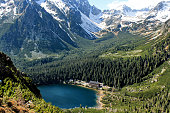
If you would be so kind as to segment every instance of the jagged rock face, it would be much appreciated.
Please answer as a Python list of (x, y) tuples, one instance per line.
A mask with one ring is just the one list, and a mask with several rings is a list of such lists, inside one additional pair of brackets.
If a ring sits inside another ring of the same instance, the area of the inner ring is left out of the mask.
[(129, 28), (126, 30), (131, 31), (138, 30), (140, 29), (151, 30), (151, 31), (161, 24), (166, 21), (170, 18), (170, 12), (169, 8), (170, 4), (170, 1), (164, 1), (159, 3), (156, 5), (158, 6), (146, 8), (135, 10), (137, 9), (132, 9), (129, 7), (125, 5), (123, 5), (117, 8), (110, 10), (105, 10), (103, 13), (102, 17), (104, 21), (102, 22), (104, 23), (106, 27), (104, 28), (112, 29), (113, 32), (117, 27), (120, 23), (121, 27), (120, 30), (124, 29), (125, 28)]
[[(13, 23), (8, 24), (8, 27), (7, 32), (3, 33), (1, 31), (0, 46), (0, 50), (8, 53), (15, 54), (13, 55), (23, 52), (23, 55), (29, 55), (25, 53), (34, 52), (38, 52), (36, 53), (43, 52), (41, 53), (57, 52), (60, 50), (67, 50), (69, 49), (67, 45), (68, 44), (72, 45), (72, 46), (76, 47), (75, 43), (72, 39), (71, 33), (66, 31), (67, 30), (63, 29), (59, 22), (58, 22), (48, 13), (41, 7), (36, 3), (33, 1), (29, 1), (24, 0), (17, 2), (13, 1), (14, 3), (14, 9), (18, 9), (16, 11), (19, 16), (15, 19), (13, 19)], [(7, 26), (7, 23), (3, 23), (5, 24), (0, 25), (2, 27), (0, 27), (2, 30), (6, 24)], [(8, 13), (15, 15), (15, 14), (13, 10)]]
[(15, 55), (20, 54), (24, 57), (31, 57), (33, 53), (40, 54), (56, 53), (63, 50), (69, 50), (68, 44), (73, 47), (77, 47), (75, 40), (74, 34), (78, 35), (84, 38), (93, 39), (97, 38), (90, 32), (97, 32), (101, 29), (93, 22), (89, 19), (90, 13), (97, 14), (101, 11), (94, 7), (89, 4), (88, 0), (40, 0), (42, 1), (36, 0), (1, 0), (0, 9), (0, 50), (9, 53), (7, 54)]
[(90, 20), (90, 16), (92, 12), (98, 14), (99, 14), (100, 10), (97, 10), (99, 9), (93, 7), (89, 4), (88, 0), (48, 0), (46, 1), (40, 1), (36, 2), (38, 3), (49, 13), (58, 21), (62, 23), (66, 26), (67, 26), (70, 31), (82, 37), (89, 39), (93, 39), (97, 38), (91, 33), (93, 32), (97, 32), (100, 30), (101, 30), (94, 22)]
[(159, 25), (160, 23), (165, 21), (170, 18), (169, 11), (170, 1), (160, 2), (155, 8), (149, 9), (147, 8), (139, 10), (132, 9), (125, 5), (120, 6), (119, 8), (110, 10), (106, 10), (102, 12), (94, 6), (91, 6), (87, 0), (0, 0), (0, 50), (8, 53), (12, 55), (16, 55), (19, 54), (24, 57), (30, 57), (34, 54), (41, 54), (45, 56), (50, 53), (57, 53), (63, 50), (68, 50), (72, 47), (77, 47), (75, 35), (81, 36), (81, 37), (89, 39), (96, 39), (97, 37), (93, 34), (100, 31), (100, 30), (108, 28), (114, 31), (122, 30), (123, 28), (127, 28), (131, 30), (136, 30), (139, 28), (145, 28), (149, 29), (153, 26)]
[[(93, 39), (97, 38), (90, 32), (96, 32), (100, 30), (100, 28), (90, 21), (89, 17), (92, 8), (87, 0), (62, 0), (64, 1), (58, 0), (41, 0), (41, 2), (38, 0), (23, 0), (1, 0), (0, 3), (0, 50), (12, 55), (16, 55), (20, 54), (23, 57), (31, 57), (35, 54), (41, 54), (45, 56), (50, 53), (57, 53), (63, 50), (69, 50), (68, 44), (73, 47), (77, 47), (75, 40), (74, 34), (75, 34), (88, 39)], [(93, 8), (93, 13), (98, 13), (97, 8)], [(38, 3), (42, 3), (41, 6)]]
[(99, 15), (101, 12), (101, 10), (97, 8), (93, 5), (91, 8), (91, 13), (94, 15)]
[(21, 1), (15, 0), (4, 0), (0, 2), (1, 3), (0, 6), (0, 19), (1, 19), (0, 23), (13, 23), (16, 18), (20, 16), (18, 15), (22, 15), (23, 12), (24, 14), (24, 10), (26, 7), (27, 6), (25, 2), (27, 1), (23, 0), (19, 0)]
[(164, 34), (168, 34), (170, 31), (170, 18), (169, 20), (165, 22), (166, 23), (162, 26), (162, 30)]
[(88, 1), (89, 0), (64, 0), (62, 1), (69, 5), (74, 7), (80, 11), (88, 17), (89, 17), (90, 13), (95, 14), (93, 15), (97, 15), (102, 12), (101, 11), (101, 10), (95, 7), (96, 6), (91, 6)]
[(69, 2), (72, 6), (76, 6), (76, 8), (82, 12), (84, 14), (89, 17), (91, 6), (88, 1), (89, 0), (64, 0), (62, 1)]
[(167, 6), (166, 2), (164, 1), (159, 3), (158, 4), (156, 7), (155, 6), (153, 10), (160, 11), (158, 10), (163, 10), (164, 7)]

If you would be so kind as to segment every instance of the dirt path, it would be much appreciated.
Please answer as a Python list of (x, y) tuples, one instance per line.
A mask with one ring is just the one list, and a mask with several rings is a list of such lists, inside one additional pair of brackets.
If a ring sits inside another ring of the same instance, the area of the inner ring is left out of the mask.
[(105, 105), (101, 102), (103, 97), (104, 97), (104, 91), (102, 90), (97, 90), (98, 92), (97, 97), (98, 95), (97, 102), (98, 106), (95, 108), (99, 109), (103, 109), (103, 105)]

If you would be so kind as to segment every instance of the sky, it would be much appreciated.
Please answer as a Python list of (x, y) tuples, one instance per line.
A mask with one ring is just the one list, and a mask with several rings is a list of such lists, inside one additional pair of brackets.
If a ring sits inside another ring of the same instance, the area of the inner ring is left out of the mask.
[(89, 2), (91, 5), (95, 5), (97, 8), (104, 10), (105, 9), (113, 9), (121, 5), (125, 5), (124, 4), (132, 8), (133, 9), (140, 9), (145, 8), (151, 6), (156, 6), (159, 2), (164, 1), (170, 1), (170, 0), (89, 0)]
[(112, 3), (114, 0), (88, 0), (91, 5), (94, 5), (98, 8), (104, 10), (105, 9), (109, 9), (107, 6), (107, 5)]

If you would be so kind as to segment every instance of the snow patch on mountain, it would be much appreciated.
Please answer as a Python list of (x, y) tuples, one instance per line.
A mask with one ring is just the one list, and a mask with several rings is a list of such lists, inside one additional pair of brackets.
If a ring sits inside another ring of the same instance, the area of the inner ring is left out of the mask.
[(96, 24), (85, 15), (81, 12), (81, 16), (82, 24), (80, 25), (90, 36), (92, 32), (99, 32), (97, 31), (101, 30)]
[(170, 19), (170, 11), (160, 11), (162, 12), (158, 12), (156, 18), (157, 19), (163, 22), (168, 21), (166, 20)]
[(3, 15), (7, 16), (7, 14), (11, 12), (14, 8), (15, 6), (14, 5), (14, 1), (12, 0), (8, 0), (4, 2), (0, 2), (0, 18), (2, 18), (2, 16), (5, 16)]
[[(66, 14), (68, 12), (69, 8), (62, 0), (49, 0), (43, 1), (45, 0), (41, 0), (36, 2), (41, 5), (41, 6), (45, 8), (46, 11), (47, 9), (47, 12), (51, 13), (49, 14), (54, 14), (54, 13), (53, 9), (48, 9), (48, 5), (53, 4), (54, 5), (59, 8), (62, 12)], [(51, 4), (49, 4), (49, 3), (50, 3)]]
[(64, 2), (61, 0), (48, 0), (50, 1), (56, 5), (59, 9), (64, 10), (65, 6), (66, 6)]
[(106, 25), (103, 21), (103, 17), (102, 19), (103, 15), (103, 13), (102, 12), (97, 15), (93, 15), (90, 11), (89, 19), (97, 26), (101, 29), (103, 29), (107, 26)]
[(52, 15), (55, 20), (56, 18), (56, 20), (61, 22), (62, 20), (56, 16), (54, 15), (58, 14), (53, 10), (48, 7), (48, 3), (46, 2), (41, 2), (40, 6), (41, 4), (41, 8), (42, 7), (50, 14)]
[(94, 22), (99, 24), (100, 23), (103, 21), (101, 19), (102, 13), (98, 14), (99, 15), (94, 15), (90, 12), (89, 18)]
[(164, 2), (160, 2), (154, 9), (158, 9), (156, 11), (156, 15), (155, 19), (157, 19), (163, 22), (168, 21), (166, 20), (170, 19), (170, 1), (162, 1)]
[[(57, 12), (53, 7), (59, 8), (62, 13), (67, 17), (68, 15), (69, 14), (73, 12), (73, 13), (77, 11), (81, 14), (80, 17), (81, 15), (81, 20), (77, 20), (82, 22), (81, 24), (77, 24), (80, 25), (90, 36), (94, 37), (92, 35), (93, 32), (97, 32), (103, 28), (103, 26), (99, 24), (102, 22), (102, 21), (100, 17), (102, 16), (102, 13), (96, 15), (92, 14), (92, 9), (91, 7), (90, 14), (88, 15), (86, 14), (81, 11), (75, 3), (73, 3), (70, 1), (66, 3), (66, 1), (64, 0), (49, 0), (43, 1), (45, 0), (41, 0), (36, 2), (42, 6), (40, 7), (42, 7), (49, 13), (58, 21), (62, 22), (62, 20), (58, 17)], [(82, 5), (84, 4), (85, 5), (87, 4), (88, 6), (88, 1), (84, 1)], [(67, 22), (69, 27), (70, 29), (70, 24), (71, 23)], [(78, 0), (77, 3), (80, 3), (80, 1)], [(94, 8), (93, 11), (94, 13)]]
[(43, 18), (42, 16), (42, 12), (40, 11), (38, 11), (40, 17)]
[(51, 10), (47, 7), (47, 2), (42, 2), (41, 5), (47, 12), (53, 15), (57, 14), (56, 13), (55, 11)]
[[(132, 9), (129, 7), (125, 5), (122, 5), (114, 9), (109, 10), (105, 10), (103, 11), (103, 15), (101, 17), (104, 21), (102, 22), (104, 26), (106, 24), (108, 28), (109, 27), (114, 26), (114, 24), (117, 25), (115, 24), (121, 23), (121, 26), (128, 26), (122, 23), (127, 22), (143, 23), (146, 19), (146, 21), (153, 21), (151, 22), (157, 21), (164, 22), (170, 19), (170, 1), (165, 1), (158, 3), (159, 4), (155, 7), (148, 7), (141, 9), (135, 10), (137, 9)], [(105, 24), (104, 23), (105, 21)]]

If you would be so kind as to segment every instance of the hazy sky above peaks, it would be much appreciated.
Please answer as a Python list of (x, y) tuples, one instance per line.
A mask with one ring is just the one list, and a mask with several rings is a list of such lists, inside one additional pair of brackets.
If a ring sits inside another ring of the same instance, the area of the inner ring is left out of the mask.
[(119, 6), (122, 5), (126, 5), (132, 8), (133, 9), (139, 9), (155, 6), (160, 2), (163, 1), (170, 1), (170, 0), (89, 0), (90, 4), (93, 5), (94, 5), (98, 8), (103, 10), (106, 9), (114, 9)]
[(91, 5), (94, 5), (98, 8), (104, 10), (105, 9), (109, 9), (107, 6), (107, 5), (112, 3), (114, 1), (112, 0), (88, 0)]

